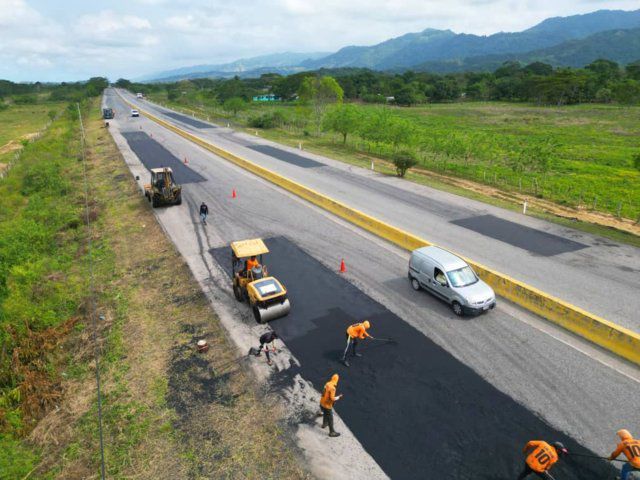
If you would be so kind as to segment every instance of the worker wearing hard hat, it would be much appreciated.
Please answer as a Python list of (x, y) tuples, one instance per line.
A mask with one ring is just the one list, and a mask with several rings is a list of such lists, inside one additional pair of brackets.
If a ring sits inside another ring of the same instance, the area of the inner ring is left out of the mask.
[(368, 337), (374, 338), (366, 332), (371, 326), (369, 321), (366, 320), (361, 323), (354, 324), (348, 327), (346, 333), (346, 338), (347, 344), (343, 356), (342, 361), (346, 366), (350, 366), (347, 358), (350, 348), (351, 350), (352, 356), (360, 357), (362, 355), (356, 352), (356, 348), (359, 340), (363, 340)]
[(611, 453), (609, 459), (612, 460), (616, 459), (623, 452), (629, 461), (622, 466), (620, 480), (626, 480), (631, 472), (636, 471), (640, 471), (640, 440), (634, 439), (628, 430), (622, 429), (616, 433), (621, 440), (615, 451)]
[(329, 437), (337, 437), (341, 435), (334, 430), (333, 413), (333, 406), (336, 401), (342, 398), (342, 395), (336, 395), (336, 391), (339, 378), (339, 374), (334, 374), (329, 381), (325, 384), (323, 394), (320, 400), (320, 406), (323, 418), (322, 428), (329, 427)]
[(517, 478), (520, 480), (527, 478), (530, 474), (534, 474), (539, 478), (550, 480), (554, 479), (548, 472), (551, 468), (558, 460), (560, 456), (569, 453), (562, 443), (558, 442), (551, 444), (544, 441), (532, 440), (527, 443), (522, 452), (528, 455), (525, 460), (525, 465), (523, 470)]

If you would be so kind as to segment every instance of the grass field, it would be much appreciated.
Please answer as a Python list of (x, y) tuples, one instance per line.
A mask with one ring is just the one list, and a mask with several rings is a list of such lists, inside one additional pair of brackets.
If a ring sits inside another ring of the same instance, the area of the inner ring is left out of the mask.
[[(409, 147), (417, 151), (421, 167), (439, 173), (471, 180), (502, 189), (546, 199), (562, 205), (600, 211), (635, 220), (640, 216), (640, 171), (634, 167), (634, 155), (640, 154), (640, 108), (599, 105), (582, 105), (553, 108), (522, 104), (469, 102), (450, 104), (438, 104), (408, 108), (388, 107), (390, 115), (407, 120), (414, 132)], [(192, 110), (204, 117), (234, 122), (246, 128), (251, 119), (268, 112), (280, 111), (286, 120), (282, 126), (264, 132), (264, 136), (292, 144), (302, 141), (307, 147), (334, 151), (333, 157), (340, 159), (341, 155), (365, 154), (390, 159), (395, 149), (405, 147), (369, 141), (356, 135), (349, 136), (344, 147), (340, 135), (326, 132), (317, 137), (303, 109), (294, 106), (254, 104), (234, 117), (212, 101), (191, 100), (187, 97), (171, 105)], [(380, 110), (379, 106), (361, 105), (362, 112), (369, 115)], [(549, 161), (545, 168), (535, 168), (539, 157)], [(166, 96), (157, 94), (151, 98), (167, 104)]]
[[(301, 479), (309, 478), (289, 440), (277, 399), (258, 393), (252, 377), (236, 359), (236, 348), (229, 343), (219, 321), (183, 259), (163, 233), (102, 122), (96, 99), (86, 113), (88, 171), (97, 313), (104, 316), (98, 322), (106, 478), (268, 478)], [(84, 188), (77, 121), (69, 111), (40, 139), (28, 145), (6, 178), (0, 180), (0, 385), (0, 480), (99, 478), (99, 459), (94, 352), (88, 292), (87, 230), (84, 225)], [(211, 349), (206, 355), (196, 352), (194, 338), (208, 338)], [(4, 354), (14, 349), (16, 357)]]
[(0, 163), (6, 163), (12, 154), (22, 146), (21, 141), (25, 141), (44, 127), (50, 119), (50, 115), (56, 114), (64, 107), (64, 103), (42, 103), (44, 104), (24, 105), (12, 105), (5, 109), (0, 111)]

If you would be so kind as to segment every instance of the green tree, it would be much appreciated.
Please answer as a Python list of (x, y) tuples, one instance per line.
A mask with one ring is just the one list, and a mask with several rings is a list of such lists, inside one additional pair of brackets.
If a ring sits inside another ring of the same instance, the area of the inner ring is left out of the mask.
[(393, 92), (395, 103), (402, 106), (410, 106), (418, 103), (417, 94), (414, 89), (411, 85), (404, 85), (399, 88)]
[(347, 136), (356, 132), (357, 132), (361, 125), (363, 118), (361, 111), (359, 108), (352, 104), (342, 104), (335, 107), (328, 111), (323, 121), (323, 125), (325, 129), (339, 133), (343, 136), (343, 144), (346, 144)]
[(115, 86), (119, 88), (127, 89), (130, 87), (132, 82), (128, 80), (123, 78), (119, 78), (115, 83)]
[(630, 79), (626, 79), (611, 84), (612, 95), (616, 102), (629, 105), (633, 104), (640, 103), (640, 81)]
[(341, 87), (333, 77), (327, 76), (321, 77), (305, 77), (300, 86), (299, 96), (300, 100), (311, 105), (313, 109), (314, 119), (316, 125), (317, 133), (319, 134), (323, 119), (327, 108), (330, 104), (337, 103), (342, 103), (344, 93)]
[(637, 61), (629, 64), (625, 67), (626, 75), (630, 78), (634, 80), (640, 80), (640, 60)]
[(247, 104), (243, 98), (237, 97), (233, 97), (226, 100), (223, 104), (223, 109), (228, 112), (232, 112), (235, 117), (238, 112), (243, 110), (247, 108)]

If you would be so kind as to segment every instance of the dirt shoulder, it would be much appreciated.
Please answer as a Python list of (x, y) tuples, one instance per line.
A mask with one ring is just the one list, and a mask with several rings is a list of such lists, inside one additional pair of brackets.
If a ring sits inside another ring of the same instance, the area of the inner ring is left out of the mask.
[[(98, 115), (96, 102), (90, 119), (85, 119), (87, 129), (89, 176), (94, 224), (95, 279), (98, 295), (98, 312), (105, 320), (99, 320), (103, 401), (102, 406), (106, 469), (108, 478), (310, 478), (300, 464), (298, 450), (290, 443), (278, 402), (256, 390), (253, 378), (235, 357), (235, 349), (227, 342), (218, 318), (180, 255), (166, 238), (130, 174), (118, 150)], [(91, 330), (88, 324), (64, 345), (67, 356), (63, 398), (58, 406), (41, 420), (29, 437), (30, 443), (41, 452), (41, 462), (30, 478), (99, 478), (99, 459), (96, 396)], [(211, 346), (207, 353), (197, 353), (195, 342), (205, 337)]]

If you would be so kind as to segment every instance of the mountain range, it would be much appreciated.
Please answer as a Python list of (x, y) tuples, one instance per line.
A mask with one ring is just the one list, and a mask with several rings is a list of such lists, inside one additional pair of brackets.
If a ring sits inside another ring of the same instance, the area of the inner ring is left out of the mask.
[(146, 78), (163, 81), (173, 81), (186, 78), (211, 77), (229, 77), (237, 74), (244, 77), (254, 77), (267, 72), (286, 74), (323, 68), (345, 68), (349, 67), (399, 71), (410, 69), (438, 73), (462, 71), (482, 71), (493, 70), (505, 61), (514, 60), (526, 63), (541, 61), (557, 66), (581, 67), (599, 58), (606, 58), (624, 64), (640, 59), (640, 11), (601, 10), (587, 14), (550, 18), (522, 32), (502, 32), (486, 36), (482, 36), (428, 28), (421, 32), (402, 35), (372, 46), (351, 46), (345, 47), (332, 54), (316, 53), (287, 53), (261, 56), (221, 65), (203, 65), (159, 73)]

